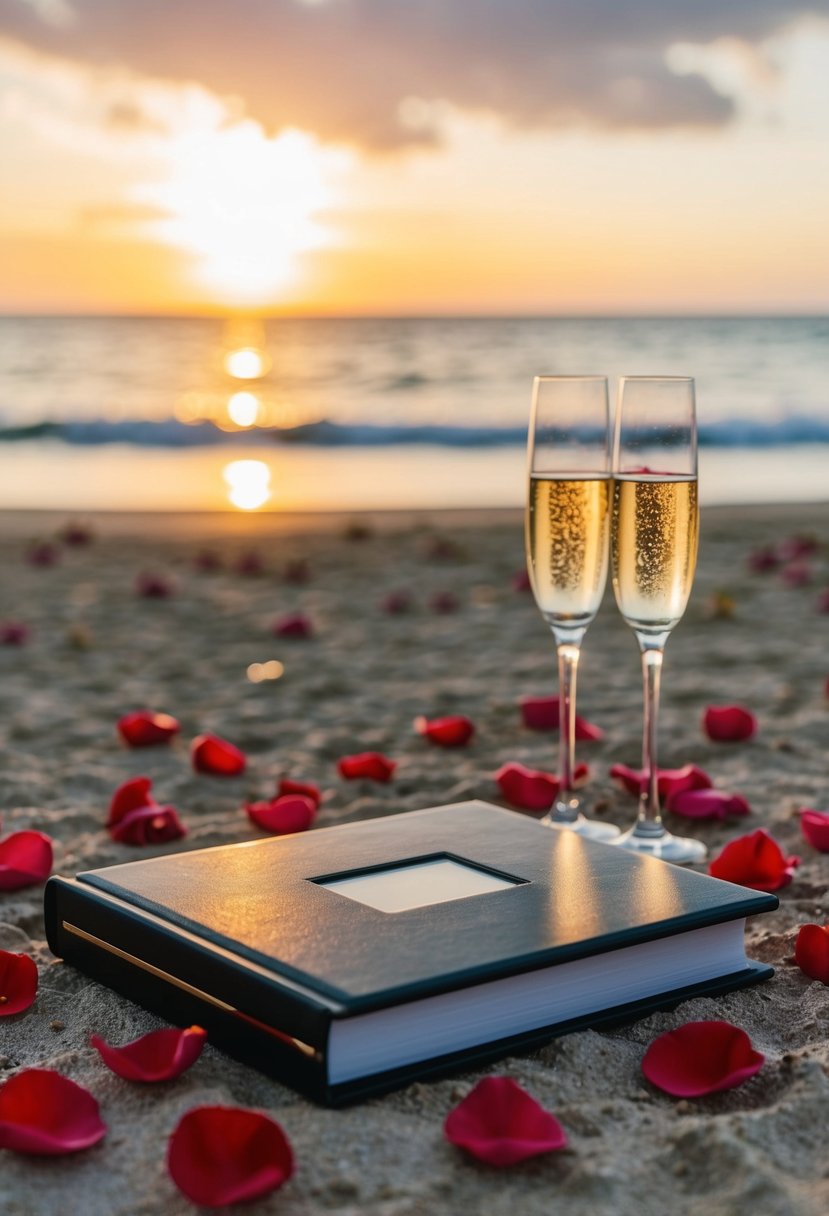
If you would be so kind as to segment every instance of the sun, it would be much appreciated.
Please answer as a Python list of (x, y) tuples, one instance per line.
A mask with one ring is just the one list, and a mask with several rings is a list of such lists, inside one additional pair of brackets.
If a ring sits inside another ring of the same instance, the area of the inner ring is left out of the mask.
[(198, 278), (222, 303), (248, 305), (264, 303), (293, 282), (300, 253), (334, 242), (332, 233), (323, 226), (318, 215), (333, 201), (328, 172), (332, 158), (309, 134), (289, 129), (270, 139), (252, 119), (217, 127), (203, 127), (177, 133), (168, 145), (169, 175), (165, 181), (143, 186), (141, 198), (162, 210), (165, 216), (153, 225), (155, 234), (165, 241), (196, 256)]

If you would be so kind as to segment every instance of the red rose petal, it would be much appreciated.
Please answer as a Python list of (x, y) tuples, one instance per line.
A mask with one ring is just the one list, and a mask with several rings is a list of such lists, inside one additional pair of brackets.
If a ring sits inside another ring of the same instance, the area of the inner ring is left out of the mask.
[(252, 822), (261, 829), (272, 834), (286, 834), (304, 831), (311, 827), (317, 812), (317, 804), (310, 798), (297, 794), (285, 794), (270, 801), (249, 802), (244, 804), (245, 809)]
[(511, 1166), (534, 1156), (564, 1148), (567, 1143), (567, 1136), (559, 1122), (510, 1077), (490, 1076), (482, 1079), (466, 1097), (446, 1116), (444, 1133), (447, 1140), (487, 1164), (497, 1167)]
[(201, 550), (195, 556), (193, 560), (193, 565), (195, 569), (201, 572), (208, 573), (215, 572), (223, 568), (223, 563), (219, 554), (212, 550)]
[(322, 793), (315, 783), (298, 781), (287, 778), (279, 779), (277, 790), (277, 796), (288, 794), (298, 794), (310, 799), (318, 808), (322, 800)]
[(308, 616), (302, 613), (295, 613), (278, 618), (273, 624), (271, 630), (275, 636), (285, 638), (309, 638), (313, 636), (313, 626)]
[(435, 593), (429, 600), (429, 610), (436, 614), (443, 615), (453, 614), (458, 611), (460, 607), (460, 601), (452, 592), (448, 591)]
[[(712, 787), (711, 777), (696, 765), (688, 764), (678, 769), (658, 769), (658, 789), (660, 798), (667, 799), (680, 792), (688, 790), (699, 790)], [(613, 764), (609, 771), (611, 778), (619, 785), (634, 797), (638, 797), (642, 791), (646, 780), (644, 770), (633, 769), (623, 764)]]
[(248, 576), (258, 576), (264, 573), (265, 567), (264, 562), (260, 554), (255, 551), (249, 551), (240, 555), (234, 563), (233, 569), (237, 573)]
[(789, 884), (792, 880), (795, 868), (800, 864), (800, 858), (796, 856), (785, 856), (776, 841), (762, 828), (751, 833), (737, 838), (726, 845), (718, 856), (709, 863), (708, 872), (713, 876), (754, 889), (772, 892)]
[(396, 762), (377, 752), (365, 752), (340, 758), (337, 763), (337, 768), (341, 776), (348, 780), (361, 779), (368, 779), (383, 783), (390, 781), (397, 766)]
[(822, 590), (816, 605), (817, 611), (824, 614), (829, 613), (829, 588)]
[(26, 830), (13, 833), (0, 842), (0, 890), (12, 891), (45, 881), (51, 872), (53, 861), (52, 841), (46, 834), (36, 831)]
[(65, 544), (71, 547), (83, 547), (88, 545), (92, 542), (94, 535), (92, 528), (78, 521), (70, 521), (59, 531), (59, 539)]
[(26, 557), (27, 562), (31, 565), (44, 568), (56, 565), (60, 560), (60, 551), (57, 546), (49, 542), (35, 543), (27, 550)]
[(807, 586), (813, 581), (813, 571), (811, 566), (808, 562), (800, 560), (790, 562), (784, 566), (780, 573), (781, 578), (789, 587), (796, 588)]
[(475, 726), (469, 718), (461, 715), (456, 715), (429, 720), (422, 715), (415, 719), (415, 730), (434, 744), (445, 747), (457, 747), (466, 745), (475, 733)]
[(816, 849), (821, 852), (829, 852), (829, 814), (811, 809), (803, 809), (800, 813), (800, 823), (802, 835)]
[(243, 1108), (220, 1106), (201, 1106), (188, 1111), (182, 1118), (170, 1138), (167, 1157), (168, 1170), (176, 1186), (194, 1203), (209, 1207), (215, 1207), (251, 1200), (275, 1190), (291, 1177), (294, 1171), (294, 1161), (291, 1146), (282, 1128), (265, 1114)]
[(705, 711), (702, 722), (704, 731), (712, 741), (731, 742), (747, 740), (755, 734), (757, 729), (757, 721), (754, 715), (743, 707), (736, 705), (729, 706), (710, 706)]
[(191, 743), (191, 760), (194, 770), (201, 773), (218, 776), (236, 776), (244, 773), (246, 766), (246, 756), (240, 749), (231, 743), (213, 734), (206, 733), (196, 737)]
[(142, 710), (129, 713), (121, 717), (117, 723), (117, 729), (123, 739), (130, 747), (141, 747), (155, 745), (169, 742), (180, 729), (180, 724), (175, 718), (167, 714)]
[(405, 614), (411, 611), (413, 604), (413, 600), (411, 595), (408, 591), (400, 589), (389, 592), (381, 602), (381, 609), (386, 613), (392, 615), (400, 615)]
[(31, 633), (29, 626), (22, 622), (16, 621), (4, 621), (0, 623), (0, 644), (12, 646), (20, 646), (25, 644), (29, 640)]
[(33, 1068), (15, 1074), (0, 1089), (0, 1147), (31, 1155), (62, 1155), (86, 1149), (100, 1141), (106, 1133), (106, 1126), (101, 1120), (97, 1101), (86, 1089), (52, 1070)]
[(750, 814), (750, 806), (743, 797), (712, 788), (680, 790), (669, 797), (666, 804), (668, 810), (683, 817), (695, 819), (711, 819), (724, 820), (731, 816), (740, 816)]
[(502, 795), (513, 806), (531, 810), (546, 810), (551, 807), (560, 788), (560, 783), (556, 775), (536, 770), (532, 770), (517, 762), (503, 764), (494, 776)]
[(181, 822), (175, 809), (171, 806), (163, 807), (155, 804), (130, 811), (109, 828), (110, 836), (118, 842), (137, 846), (164, 843), (182, 838), (187, 834), (187, 830)]
[[(559, 730), (560, 717), (559, 696), (548, 697), (524, 697), (520, 703), (523, 722), (529, 728), (537, 730)], [(578, 741), (596, 741), (604, 738), (604, 730), (576, 715), (575, 736)]]
[(810, 923), (800, 927), (795, 948), (795, 961), (804, 974), (829, 986), (829, 926)]
[(755, 573), (764, 573), (779, 568), (782, 560), (773, 546), (764, 546), (749, 553), (748, 562), (749, 569)]
[(135, 591), (138, 596), (145, 598), (166, 599), (173, 595), (174, 588), (172, 582), (162, 575), (150, 572), (140, 572), (136, 578), (135, 583)]
[(99, 1053), (107, 1067), (123, 1079), (144, 1083), (161, 1082), (176, 1078), (189, 1068), (199, 1057), (207, 1038), (206, 1031), (197, 1025), (186, 1029), (163, 1029), (151, 1032), (120, 1047), (112, 1047), (97, 1035), (91, 1036), (90, 1043)]
[(530, 592), (532, 588), (530, 577), (526, 569), (516, 571), (512, 578), (512, 589), (516, 592), (521, 593)]
[(150, 793), (152, 784), (151, 779), (141, 776), (126, 781), (116, 789), (111, 799), (107, 821), (107, 827), (117, 824), (128, 814), (136, 810), (149, 807), (158, 808), (158, 804)]
[(311, 570), (308, 562), (304, 559), (296, 559), (287, 562), (283, 568), (281, 576), (284, 582), (294, 585), (303, 585), (308, 583), (311, 578)]
[(38, 982), (38, 971), (34, 961), (29, 955), (13, 953), (0, 949), (0, 1017), (20, 1013), (32, 1005), (36, 997)]
[(724, 1021), (701, 1021), (688, 1023), (659, 1037), (651, 1043), (642, 1061), (642, 1072), (650, 1083), (673, 1096), (684, 1098), (697, 1097), (733, 1088), (758, 1072), (764, 1062), (764, 1056), (753, 1048), (750, 1039), (744, 1030)]

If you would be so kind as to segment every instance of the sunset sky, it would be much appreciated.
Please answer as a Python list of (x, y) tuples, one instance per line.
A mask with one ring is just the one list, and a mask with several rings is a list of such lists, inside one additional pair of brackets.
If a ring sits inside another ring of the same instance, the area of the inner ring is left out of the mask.
[(0, 312), (222, 313), (234, 308), (304, 314), (824, 312), (829, 298), (829, 0), (378, 0), (0, 0)]

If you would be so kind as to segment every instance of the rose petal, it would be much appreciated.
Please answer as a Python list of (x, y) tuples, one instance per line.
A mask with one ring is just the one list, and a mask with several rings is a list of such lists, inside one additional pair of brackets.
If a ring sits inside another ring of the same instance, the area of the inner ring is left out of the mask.
[(288, 794), (299, 794), (311, 800), (317, 808), (322, 800), (322, 793), (315, 783), (298, 781), (287, 778), (279, 779), (277, 790), (277, 796)]
[(252, 822), (261, 829), (272, 834), (286, 834), (304, 831), (312, 825), (317, 813), (317, 804), (310, 798), (297, 794), (285, 794), (270, 801), (248, 802), (243, 805)]
[(810, 923), (801, 926), (796, 942), (795, 951), (795, 961), (804, 974), (829, 986), (829, 926)]
[(187, 830), (181, 822), (175, 809), (171, 806), (163, 807), (155, 804), (130, 811), (109, 828), (110, 836), (118, 842), (137, 846), (164, 843), (182, 838), (187, 834)]
[(308, 616), (302, 613), (294, 613), (279, 618), (272, 624), (271, 631), (274, 636), (286, 638), (301, 638), (306, 639), (313, 636), (313, 626)]
[(818, 612), (825, 614), (829, 613), (829, 587), (822, 592), (818, 598), (816, 606)]
[(136, 747), (150, 746), (169, 742), (180, 729), (180, 723), (171, 715), (143, 710), (129, 713), (121, 717), (117, 723), (117, 729), (123, 739), (129, 746)]
[(748, 565), (750, 570), (755, 573), (764, 573), (777, 569), (781, 564), (782, 560), (774, 546), (763, 546), (751, 552), (748, 558)]
[[(558, 730), (560, 721), (559, 696), (522, 698), (520, 705), (523, 722), (527, 727), (537, 730)], [(576, 715), (575, 724), (575, 736), (578, 741), (598, 741), (604, 737), (604, 731), (599, 727)]]
[(489, 1076), (482, 1079), (473, 1089), (447, 1116), (444, 1126), (444, 1133), (447, 1140), (487, 1164), (497, 1167), (507, 1167), (541, 1154), (565, 1148), (567, 1141), (566, 1133), (557, 1120), (511, 1078), (502, 1076)]
[(668, 810), (683, 817), (695, 819), (711, 819), (724, 820), (731, 816), (742, 816), (750, 813), (750, 806), (742, 796), (711, 788), (680, 790), (669, 797), (666, 804)]
[(821, 852), (829, 852), (829, 813), (822, 812), (810, 809), (802, 809), (800, 813), (800, 820), (801, 832), (805, 839), (816, 849)]
[(475, 734), (475, 726), (469, 718), (461, 715), (456, 715), (429, 720), (423, 716), (416, 717), (414, 725), (417, 733), (423, 736), (433, 743), (445, 747), (457, 747), (466, 745)]
[(383, 783), (390, 782), (398, 763), (377, 752), (365, 752), (340, 758), (337, 763), (337, 768), (341, 776), (348, 780), (361, 779), (368, 779)]
[(294, 1161), (291, 1146), (282, 1128), (265, 1114), (243, 1108), (220, 1106), (201, 1106), (188, 1111), (179, 1122), (169, 1141), (167, 1160), (168, 1169), (176, 1186), (194, 1203), (209, 1207), (215, 1207), (251, 1200), (275, 1190), (291, 1177), (294, 1171)]
[(206, 733), (196, 737), (191, 743), (191, 760), (194, 770), (201, 773), (217, 776), (236, 776), (244, 773), (246, 766), (246, 756), (240, 749), (231, 743), (213, 734)]
[(29, 564), (38, 567), (51, 567), (59, 563), (61, 557), (59, 547), (47, 541), (30, 546), (26, 554), (26, 559)]
[(511, 762), (503, 765), (494, 776), (502, 795), (511, 805), (530, 810), (546, 810), (551, 807), (558, 793), (560, 786), (559, 780), (555, 774), (530, 769), (518, 762)]
[(20, 646), (25, 644), (29, 640), (31, 633), (29, 626), (22, 622), (16, 621), (4, 621), (0, 623), (0, 644), (12, 646)]
[(69, 521), (61, 530), (58, 535), (61, 542), (71, 547), (83, 547), (89, 545), (94, 538), (94, 533), (91, 527), (78, 521)]
[(430, 611), (436, 614), (443, 615), (453, 614), (459, 610), (460, 606), (460, 601), (450, 590), (436, 593), (430, 597), (428, 605)]
[(0, 949), (0, 1016), (7, 1016), (22, 1012), (32, 1005), (36, 997), (38, 982), (37, 966), (32, 958), (25, 954), (17, 954)]
[(174, 588), (172, 582), (162, 575), (150, 572), (140, 572), (136, 578), (135, 585), (135, 591), (138, 596), (146, 598), (166, 599), (173, 595)]
[(86, 1149), (100, 1141), (106, 1133), (106, 1126), (101, 1120), (97, 1101), (86, 1089), (56, 1072), (32, 1067), (14, 1075), (0, 1088), (0, 1147), (31, 1155), (62, 1155)]
[(747, 740), (755, 734), (757, 729), (757, 721), (754, 715), (746, 708), (736, 705), (728, 706), (709, 706), (705, 711), (702, 723), (704, 731), (711, 741), (730, 742)]
[(207, 573), (219, 571), (223, 568), (223, 563), (219, 554), (212, 550), (200, 550), (195, 556), (193, 560), (193, 565), (195, 569), (201, 572)]
[[(660, 798), (668, 799), (677, 793), (688, 790), (699, 790), (711, 787), (713, 783), (709, 775), (697, 766), (690, 763), (678, 769), (658, 769), (658, 790)], [(613, 764), (609, 771), (611, 778), (619, 785), (634, 797), (639, 797), (644, 787), (646, 779), (644, 770), (633, 769), (623, 764)]]
[(411, 611), (413, 604), (413, 600), (411, 595), (407, 590), (400, 589), (389, 592), (381, 602), (381, 609), (386, 613), (392, 615), (400, 615), (405, 614)]
[(795, 868), (801, 863), (798, 856), (785, 856), (776, 841), (762, 828), (751, 833), (737, 838), (728, 843), (717, 857), (709, 863), (708, 872), (713, 876), (754, 889), (771, 892), (788, 885), (792, 880)]
[(264, 573), (265, 566), (261, 555), (255, 551), (249, 551), (240, 555), (234, 563), (233, 567), (236, 573), (249, 576), (258, 576)]
[(526, 569), (515, 571), (511, 581), (513, 590), (518, 593), (523, 593), (530, 592), (532, 588), (531, 580)]
[(789, 587), (796, 588), (807, 586), (813, 581), (813, 571), (811, 566), (808, 562), (800, 560), (790, 562), (784, 566), (780, 573), (781, 578)]
[(0, 842), (0, 890), (11, 891), (42, 882), (50, 875), (53, 862), (53, 851), (51, 838), (45, 834), (37, 831), (26, 830), (13, 833)]
[(142, 1083), (161, 1082), (176, 1078), (189, 1068), (199, 1057), (207, 1038), (206, 1031), (197, 1025), (186, 1029), (162, 1029), (148, 1033), (120, 1047), (109, 1046), (99, 1035), (91, 1035), (90, 1045), (96, 1048), (107, 1067), (123, 1079)]
[(691, 1022), (658, 1037), (648, 1048), (642, 1062), (642, 1072), (650, 1083), (673, 1096), (685, 1098), (697, 1097), (734, 1088), (759, 1071), (764, 1062), (764, 1056), (753, 1048), (750, 1039), (744, 1030), (724, 1021)]
[(127, 780), (115, 790), (110, 803), (108, 817), (106, 822), (108, 827), (117, 824), (128, 814), (138, 809), (149, 808), (157, 809), (158, 805), (151, 793), (152, 780), (146, 777), (140, 776)]

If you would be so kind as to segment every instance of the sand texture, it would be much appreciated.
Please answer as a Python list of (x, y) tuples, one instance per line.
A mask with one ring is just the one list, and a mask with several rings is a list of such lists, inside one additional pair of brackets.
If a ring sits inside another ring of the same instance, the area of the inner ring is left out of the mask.
[[(110, 1131), (101, 1145), (72, 1157), (47, 1161), (0, 1152), (0, 1210), (7, 1216), (144, 1216), (193, 1212), (165, 1172), (166, 1140), (182, 1113), (200, 1103), (230, 1103), (265, 1109), (283, 1125), (296, 1151), (298, 1173), (282, 1190), (244, 1210), (307, 1216), (447, 1216), (504, 1213), (635, 1216), (683, 1213), (822, 1216), (829, 1208), (826, 1124), (829, 1107), (829, 989), (805, 977), (791, 961), (798, 925), (829, 920), (829, 860), (801, 839), (797, 812), (802, 806), (828, 810), (827, 619), (816, 603), (829, 578), (827, 546), (811, 559), (813, 582), (801, 588), (746, 570), (749, 549), (804, 531), (826, 539), (829, 508), (713, 510), (704, 515), (700, 566), (691, 606), (668, 646), (664, 675), (660, 762), (668, 768), (693, 761), (752, 805), (750, 819), (668, 825), (704, 839), (715, 852), (735, 836), (761, 825), (802, 862), (777, 911), (749, 923), (750, 953), (778, 969), (770, 982), (716, 999), (697, 1000), (614, 1031), (571, 1034), (535, 1052), (339, 1111), (325, 1111), (210, 1046), (185, 1076), (157, 1087), (134, 1086), (110, 1073), (88, 1043), (91, 1032), (120, 1044), (164, 1023), (51, 956), (44, 939), (41, 886), (0, 894), (0, 947), (33, 954), (40, 968), (40, 994), (30, 1011), (0, 1020), (0, 1079), (28, 1065), (55, 1068), (93, 1091)], [(500, 801), (491, 774), (508, 759), (553, 770), (555, 739), (522, 726), (517, 699), (556, 691), (553, 642), (530, 597), (510, 583), (524, 561), (519, 517), (436, 514), (367, 519), (367, 537), (348, 539), (345, 519), (100, 517), (91, 546), (63, 549), (60, 563), (43, 569), (25, 561), (29, 541), (52, 533), (59, 519), (21, 514), (0, 519), (0, 619), (23, 619), (34, 631), (26, 646), (0, 646), (0, 742), (3, 833), (35, 827), (55, 838), (55, 872), (63, 874), (160, 853), (258, 838), (240, 806), (245, 798), (271, 796), (279, 774), (317, 781), (326, 792), (317, 827), (472, 798)], [(579, 711), (606, 730), (604, 742), (579, 745), (594, 774), (588, 791), (594, 814), (628, 826), (635, 806), (607, 777), (612, 762), (639, 766), (641, 695), (636, 644), (609, 597), (587, 636), (580, 675)], [(502, 1172), (476, 1164), (442, 1139), (443, 1118), (484, 1072), (508, 1073), (558, 1116), (570, 1138), (569, 1149)], [(745, 1028), (767, 1061), (760, 1073), (736, 1090), (695, 1101), (678, 1101), (650, 1087), (639, 1070), (645, 1047), (663, 1030), (704, 1018), (725, 1018)], [(150, 849), (114, 844), (102, 825), (116, 785), (140, 773), (152, 777), (158, 801), (175, 805), (190, 831), (185, 841)], [(183, 735), (172, 747), (130, 752), (116, 738), (116, 719), (141, 706), (178, 716)], [(243, 747), (251, 762), (244, 778), (221, 780), (194, 774), (188, 760), (189, 740), (210, 730)], [(756, 712), (761, 728), (748, 744), (712, 744), (699, 727), (704, 706), (737, 702)], [(417, 737), (411, 724), (418, 714), (467, 713), (478, 729), (469, 747), (445, 751)], [(376, 748), (399, 761), (392, 785), (346, 782), (335, 772), (338, 756)], [(278, 640), (269, 631), (274, 618), (300, 609), (314, 621), (314, 638)], [(139, 571), (157, 572), (176, 584), (169, 599), (140, 599), (133, 588)], [(282, 679), (252, 683), (247, 666), (272, 658), (285, 664)], [(200, 574), (192, 559), (207, 544), (222, 556), (224, 570)], [(411, 593), (411, 611), (393, 616), (380, 603), (395, 589)], [(254, 549), (265, 563), (262, 575), (236, 573), (230, 564)], [(311, 581), (293, 586), (282, 575), (287, 562), (307, 559)], [(430, 610), (430, 598), (444, 591), (458, 596), (458, 611), (443, 615)], [(733, 598), (733, 616), (711, 615), (717, 592)]]

